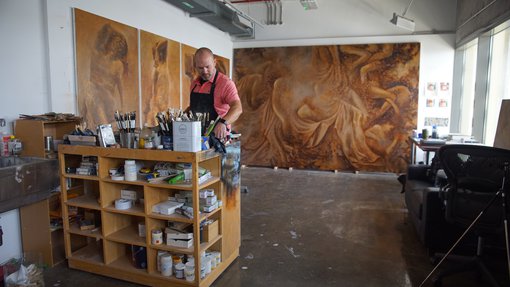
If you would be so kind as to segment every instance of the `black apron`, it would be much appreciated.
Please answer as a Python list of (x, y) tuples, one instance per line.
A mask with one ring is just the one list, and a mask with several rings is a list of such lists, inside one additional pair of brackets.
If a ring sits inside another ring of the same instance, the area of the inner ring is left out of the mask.
[(215, 85), (218, 74), (218, 71), (216, 71), (212, 85), (209, 93), (203, 93), (193, 92), (197, 85), (192, 88), (190, 96), (190, 109), (194, 114), (199, 113), (209, 113), (209, 120), (216, 120), (218, 115), (214, 107), (214, 97)]

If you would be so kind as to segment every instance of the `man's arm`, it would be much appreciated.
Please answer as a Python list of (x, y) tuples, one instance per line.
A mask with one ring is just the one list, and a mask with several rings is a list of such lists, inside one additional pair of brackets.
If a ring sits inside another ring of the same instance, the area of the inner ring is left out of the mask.
[(225, 122), (226, 123), (218, 122), (214, 130), (214, 132), (217, 138), (222, 139), (226, 138), (228, 134), (227, 129), (227, 124), (231, 124), (237, 120), (242, 113), (242, 108), (241, 101), (239, 100), (234, 100), (234, 101), (230, 103), (230, 108), (226, 115), (222, 118)]
[(237, 120), (242, 113), (242, 107), (241, 102), (240, 100), (236, 100), (231, 103), (230, 104), (230, 108), (226, 115), (222, 118), (229, 124), (231, 124)]

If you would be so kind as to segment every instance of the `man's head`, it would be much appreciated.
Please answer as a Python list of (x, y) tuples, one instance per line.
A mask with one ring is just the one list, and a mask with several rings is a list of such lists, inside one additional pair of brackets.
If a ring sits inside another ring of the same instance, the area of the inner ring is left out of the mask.
[(207, 48), (203, 47), (196, 51), (194, 58), (194, 62), (195, 68), (199, 74), (202, 79), (206, 81), (210, 80), (215, 75), (216, 71), (216, 62), (213, 54), (211, 50)]

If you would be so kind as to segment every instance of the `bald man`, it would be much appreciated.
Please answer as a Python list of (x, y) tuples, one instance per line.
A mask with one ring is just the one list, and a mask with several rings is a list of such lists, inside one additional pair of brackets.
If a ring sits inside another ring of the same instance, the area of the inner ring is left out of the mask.
[(215, 136), (223, 141), (229, 134), (231, 124), (237, 120), (242, 112), (242, 105), (234, 82), (225, 75), (217, 71), (216, 66), (216, 61), (212, 52), (210, 49), (203, 47), (196, 51), (194, 58), (194, 64), (199, 76), (191, 83), (190, 108), (194, 113), (209, 113), (209, 118), (213, 120), (220, 116), (219, 121), (214, 130)]

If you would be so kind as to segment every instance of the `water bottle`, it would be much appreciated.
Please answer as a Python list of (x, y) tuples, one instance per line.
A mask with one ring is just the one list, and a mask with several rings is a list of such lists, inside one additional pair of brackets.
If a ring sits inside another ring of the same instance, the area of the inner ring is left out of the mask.
[(437, 127), (434, 125), (432, 128), (432, 137), (433, 139), (437, 139), (438, 138)]

